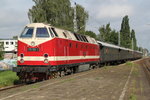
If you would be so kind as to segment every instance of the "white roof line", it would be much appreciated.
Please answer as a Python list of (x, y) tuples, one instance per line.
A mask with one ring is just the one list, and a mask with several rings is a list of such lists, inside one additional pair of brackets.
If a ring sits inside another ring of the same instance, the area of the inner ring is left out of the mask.
[(143, 52), (133, 50), (131, 49), (126, 48), (115, 45), (104, 42), (100, 41), (96, 41), (99, 43), (105, 46), (114, 48), (126, 50), (133, 51), (140, 53), (141, 53)]

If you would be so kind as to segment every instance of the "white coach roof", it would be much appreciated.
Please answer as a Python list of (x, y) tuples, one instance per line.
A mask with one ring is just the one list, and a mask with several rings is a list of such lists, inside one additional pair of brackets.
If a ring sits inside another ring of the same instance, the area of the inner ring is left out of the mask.
[(126, 48), (115, 45), (104, 42), (100, 41), (96, 41), (99, 43), (103, 45), (104, 46), (113, 48), (126, 50), (133, 51), (133, 50)]

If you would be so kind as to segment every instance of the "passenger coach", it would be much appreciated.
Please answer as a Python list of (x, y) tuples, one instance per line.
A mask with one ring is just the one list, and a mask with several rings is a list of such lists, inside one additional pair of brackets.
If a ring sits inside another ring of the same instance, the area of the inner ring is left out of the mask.
[(104, 43), (106, 42), (97, 41), (100, 47), (100, 51), (99, 51), (101, 55), (101, 58), (100, 65), (110, 64), (121, 63), (125, 62), (129, 60), (134, 60), (138, 59), (142, 57), (142, 52), (136, 51), (129, 49), (118, 46), (112, 44)]

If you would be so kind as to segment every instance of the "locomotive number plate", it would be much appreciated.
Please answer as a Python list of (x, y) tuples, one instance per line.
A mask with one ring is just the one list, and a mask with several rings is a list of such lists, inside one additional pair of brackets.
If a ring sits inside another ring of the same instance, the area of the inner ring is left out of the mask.
[(28, 48), (27, 51), (34, 51), (38, 52), (39, 50), (39, 48)]

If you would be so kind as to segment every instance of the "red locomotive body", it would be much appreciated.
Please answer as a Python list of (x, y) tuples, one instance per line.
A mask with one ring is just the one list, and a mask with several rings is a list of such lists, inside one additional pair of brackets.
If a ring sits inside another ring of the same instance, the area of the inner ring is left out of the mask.
[(41, 23), (34, 23), (26, 26), (23, 32), (19, 38), (18, 41), (18, 66), (12, 70), (18, 73), (16, 74), (19, 76), (21, 80), (25, 80), (30, 79), (28, 80), (37, 79), (47, 79), (53, 76), (51, 75), (58, 72), (63, 72), (61, 71), (67, 72), (68, 69), (74, 72), (76, 72), (78, 68), (78, 66), (82, 64), (86, 64), (95, 65), (99, 63), (100, 59), (100, 50), (99, 46), (95, 40), (95, 39), (91, 38), (91, 37), (78, 34), (68, 31), (56, 28), (52, 26)]

